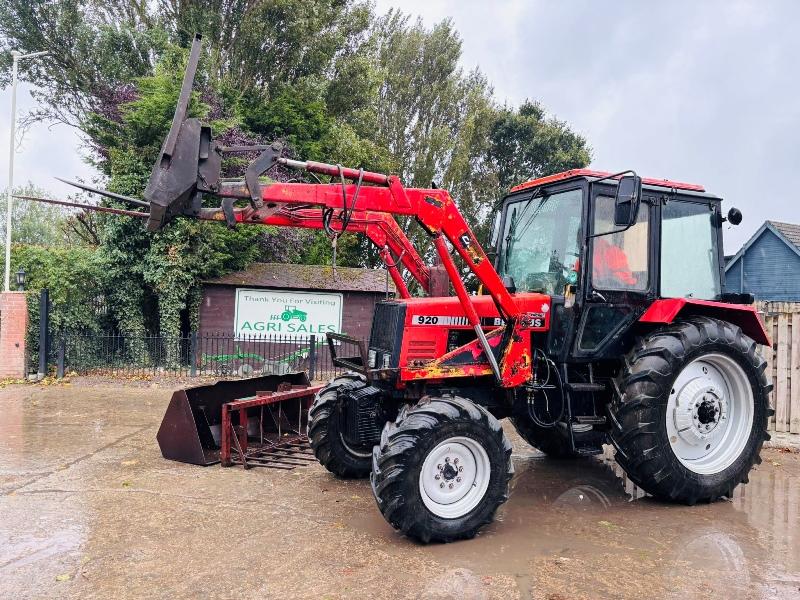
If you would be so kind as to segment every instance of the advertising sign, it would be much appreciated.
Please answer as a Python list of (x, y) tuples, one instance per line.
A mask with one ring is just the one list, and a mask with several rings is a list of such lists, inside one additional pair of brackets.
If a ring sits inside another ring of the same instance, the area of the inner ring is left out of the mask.
[(342, 293), (322, 293), (249, 289), (236, 289), (235, 316), (234, 331), (238, 340), (256, 335), (278, 335), (292, 339), (297, 338), (306, 338), (311, 335), (324, 336), (327, 332), (341, 333), (342, 311)]

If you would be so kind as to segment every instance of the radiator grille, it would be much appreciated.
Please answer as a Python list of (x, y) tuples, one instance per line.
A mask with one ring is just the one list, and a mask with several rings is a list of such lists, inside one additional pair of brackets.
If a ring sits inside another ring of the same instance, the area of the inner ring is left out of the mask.
[(390, 353), (394, 352), (396, 347), (399, 347), (399, 341), (402, 336), (402, 331), (404, 323), (406, 306), (402, 303), (388, 301), (375, 304), (375, 308), (370, 339), (370, 347), (386, 351)]

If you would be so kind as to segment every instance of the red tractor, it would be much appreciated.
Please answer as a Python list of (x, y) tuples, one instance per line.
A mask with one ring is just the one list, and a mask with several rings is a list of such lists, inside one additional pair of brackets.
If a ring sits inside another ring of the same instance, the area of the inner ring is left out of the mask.
[[(368, 346), (342, 335), (328, 335), (336, 363), (352, 370), (323, 387), (310, 409), (308, 435), (318, 462), (340, 477), (369, 477), (377, 504), (387, 521), (402, 532), (423, 541), (449, 541), (473, 536), (507, 498), (512, 474), (511, 446), (499, 421), (507, 417), (526, 442), (552, 457), (569, 458), (600, 453), (603, 443), (614, 444), (618, 462), (637, 485), (658, 498), (689, 504), (730, 496), (738, 483), (745, 483), (767, 435), (770, 384), (757, 346), (771, 344), (749, 296), (725, 294), (721, 224), (741, 222), (738, 210), (721, 215), (721, 200), (696, 185), (585, 170), (570, 171), (520, 184), (504, 199), (495, 221), (492, 259), (486, 254), (446, 190), (404, 188), (397, 177), (331, 165), (282, 159), (279, 145), (264, 146), (241, 182), (219, 179), (222, 155), (243, 150), (216, 145), (207, 127), (184, 117), (200, 48), (196, 38), (173, 124), (144, 194), (149, 208), (148, 228), (157, 231), (177, 215), (242, 224), (267, 224), (325, 229), (334, 237), (345, 232), (365, 233), (381, 250), (401, 297), (377, 304)], [(441, 267), (427, 267), (397, 224), (394, 215), (413, 217), (433, 242)], [(264, 183), (258, 178), (275, 164), (330, 176), (331, 183)], [(400, 267), (433, 296), (410, 297)], [(464, 267), (480, 282), (482, 294), (470, 295), (462, 278)], [(336, 356), (348, 343), (359, 349), (351, 356)], [(222, 198), (221, 208), (206, 208), (209, 196)], [(450, 285), (440, 285), (442, 268)]]

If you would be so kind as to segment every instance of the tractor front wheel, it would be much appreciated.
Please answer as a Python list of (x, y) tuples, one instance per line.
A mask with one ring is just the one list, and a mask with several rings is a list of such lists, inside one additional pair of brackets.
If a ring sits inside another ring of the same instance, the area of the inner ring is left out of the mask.
[(343, 435), (345, 400), (342, 394), (367, 385), (365, 377), (355, 373), (347, 373), (334, 379), (319, 392), (309, 411), (308, 437), (316, 458), (329, 471), (342, 478), (365, 478), (370, 474), (372, 463), (372, 447), (355, 447), (346, 443)]
[(373, 449), (372, 489), (380, 510), (388, 522), (399, 531), (423, 542), (436, 541), (444, 542), (473, 537), (482, 525), (491, 522), (497, 509), (508, 497), (509, 482), (513, 474), (511, 447), (499, 423), (489, 412), (466, 399), (453, 396), (425, 398), (416, 405), (403, 408), (396, 421), (385, 424), (380, 444)]
[(655, 497), (688, 504), (731, 496), (738, 483), (746, 483), (752, 466), (760, 461), (759, 454), (764, 440), (769, 438), (766, 429), (769, 414), (768, 396), (771, 386), (764, 375), (765, 361), (756, 351), (757, 345), (736, 326), (721, 320), (705, 317), (693, 317), (654, 332), (642, 339), (625, 358), (625, 366), (615, 382), (620, 393), (610, 408), (612, 424), (611, 439), (617, 450), (617, 460), (633, 482)]

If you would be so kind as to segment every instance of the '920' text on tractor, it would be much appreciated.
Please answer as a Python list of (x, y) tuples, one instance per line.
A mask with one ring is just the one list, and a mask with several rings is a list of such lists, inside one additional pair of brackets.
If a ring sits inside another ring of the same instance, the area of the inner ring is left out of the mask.
[[(720, 199), (696, 185), (584, 170), (569, 171), (518, 185), (503, 200), (495, 222), (492, 260), (486, 255), (447, 190), (405, 188), (396, 176), (282, 158), (280, 145), (263, 146), (240, 182), (220, 179), (221, 156), (245, 149), (217, 146), (207, 127), (185, 115), (201, 43), (196, 37), (173, 124), (144, 194), (150, 213), (129, 212), (148, 219), (148, 229), (157, 231), (178, 215), (227, 222), (325, 229), (333, 237), (345, 232), (366, 234), (379, 248), (400, 296), (377, 304), (368, 345), (343, 335), (329, 334), (329, 345), (337, 364), (351, 369), (319, 390), (308, 414), (308, 436), (318, 462), (340, 477), (369, 477), (378, 508), (393, 527), (421, 541), (449, 541), (473, 536), (507, 498), (512, 474), (511, 446), (499, 422), (507, 417), (525, 441), (550, 456), (564, 458), (600, 453), (602, 444), (613, 444), (617, 460), (633, 482), (657, 498), (690, 504), (728, 496), (747, 479), (767, 435), (769, 384), (757, 345), (771, 344), (749, 296), (724, 294), (722, 224), (742, 220), (734, 208), (723, 218)], [(413, 217), (431, 239), (440, 265), (427, 266), (395, 220), (395, 216)], [(275, 165), (331, 176), (331, 183), (264, 183), (259, 176)], [(461, 276), (465, 267), (480, 284), (482, 295), (470, 295)], [(401, 269), (429, 295), (410, 297)], [(220, 208), (206, 208), (211, 197), (221, 197)], [(288, 308), (283, 318), (301, 318)]]

